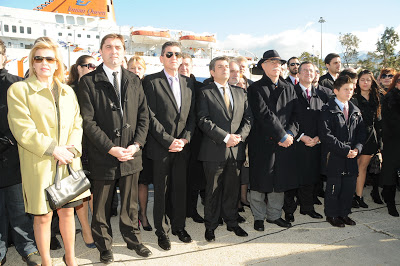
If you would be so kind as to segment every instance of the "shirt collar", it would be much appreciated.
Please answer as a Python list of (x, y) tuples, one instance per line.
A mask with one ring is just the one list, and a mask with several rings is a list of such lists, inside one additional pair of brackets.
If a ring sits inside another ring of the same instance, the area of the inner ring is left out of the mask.
[(213, 82), (216, 84), (217, 88), (219, 88), (220, 90), (220, 88), (229, 86), (228, 83), (224, 86), (221, 84), (215, 81)]
[(308, 88), (311, 94), (311, 91), (312, 85), (309, 86), (311, 87), (307, 88), (304, 86), (299, 82), (298, 84), (299, 84), (303, 91), (306, 91)]
[(348, 102), (344, 103), (340, 101), (335, 97), (335, 101), (341, 110), (342, 112), (343, 110), (343, 109), (345, 105), (348, 106)]
[(179, 75), (178, 72), (176, 76), (172, 76), (168, 74), (166, 70), (165, 69), (163, 70), (168, 80), (170, 80), (172, 78), (176, 80), (179, 80), (178, 75)]

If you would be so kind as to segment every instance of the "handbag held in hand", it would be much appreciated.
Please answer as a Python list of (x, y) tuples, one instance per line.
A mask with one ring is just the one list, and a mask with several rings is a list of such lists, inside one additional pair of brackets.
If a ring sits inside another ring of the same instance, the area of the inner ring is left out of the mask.
[(60, 180), (59, 169), (59, 163), (57, 160), (56, 167), (56, 172), (55, 177), (54, 184), (45, 189), (48, 202), (51, 209), (55, 210), (60, 208), (69, 202), (73, 199), (77, 197), (90, 188), (90, 183), (83, 170), (74, 171), (70, 165), (70, 164), (67, 165), (69, 176), (68, 176)]

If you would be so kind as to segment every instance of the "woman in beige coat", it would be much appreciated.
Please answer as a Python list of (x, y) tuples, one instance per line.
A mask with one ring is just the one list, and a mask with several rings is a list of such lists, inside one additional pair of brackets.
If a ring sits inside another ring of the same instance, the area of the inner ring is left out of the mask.
[[(9, 110), (8, 117), (10, 128), (18, 144), (21, 168), (23, 194), (26, 212), (34, 215), (34, 227), (35, 239), (42, 258), (42, 265), (51, 265), (50, 248), (51, 225), (52, 213), (45, 195), (45, 188), (53, 184), (57, 159), (59, 162), (62, 178), (68, 176), (66, 164), (70, 163), (73, 169), (77, 170), (81, 168), (80, 156), (81, 152), (82, 128), (82, 119), (80, 115), (78, 103), (74, 92), (70, 87), (61, 83), (64, 78), (63, 63), (56, 45), (50, 42), (40, 41), (34, 45), (29, 56), (30, 74), (27, 80), (15, 83), (8, 90), (8, 106)], [(75, 232), (74, 207), (82, 203), (81, 199), (89, 196), (91, 192), (87, 191), (56, 211), (60, 219), (59, 225), (65, 249), (64, 261), (68, 265), (76, 265), (74, 248)]]

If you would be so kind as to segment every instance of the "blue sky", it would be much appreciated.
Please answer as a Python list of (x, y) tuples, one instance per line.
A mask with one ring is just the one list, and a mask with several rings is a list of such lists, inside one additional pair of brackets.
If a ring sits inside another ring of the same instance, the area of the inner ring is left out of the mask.
[[(318, 21), (321, 16), (327, 21), (323, 25), (324, 40), (326, 47), (323, 51), (323, 55), (330, 51), (341, 52), (337, 40), (339, 33), (355, 33), (362, 41), (360, 51), (374, 50), (376, 41), (387, 26), (400, 30), (400, 22), (399, 18), (400, 6), (400, 0), (372, 1), (368, 0), (362, 1), (313, 1), (295, 1), (291, 0), (281, 1), (254, 0), (250, 1), (239, 0), (221, 1), (211, 0), (187, 1), (162, 1), (114, 0), (117, 23), (121, 25), (130, 25), (136, 27), (152, 26), (156, 28), (163, 28), (187, 30), (199, 33), (216, 33), (220, 47), (227, 48), (233, 48), (249, 50), (258, 55), (268, 49), (276, 49), (286, 56), (293, 54), (298, 55), (304, 50), (311, 52), (319, 53), (320, 41), (320, 25)], [(45, 0), (0, 0), (0, 6), (31, 9), (45, 2)]]

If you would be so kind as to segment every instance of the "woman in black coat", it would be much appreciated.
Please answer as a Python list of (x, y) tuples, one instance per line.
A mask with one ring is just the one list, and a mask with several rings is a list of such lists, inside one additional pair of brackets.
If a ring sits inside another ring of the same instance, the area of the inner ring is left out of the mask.
[(385, 202), (386, 202), (389, 214), (398, 218), (399, 214), (395, 205), (396, 182), (398, 181), (398, 173), (400, 170), (400, 72), (394, 76), (394, 78), (382, 102), (382, 121), (384, 150), (383, 155), (383, 163), (381, 177), (381, 184), (383, 188), (382, 194)]
[[(355, 90), (355, 94), (353, 97), (353, 101), (360, 110), (364, 121), (366, 132), (366, 141), (364, 144), (362, 152), (357, 161), (358, 163), (359, 173), (357, 178), (356, 191), (353, 201), (353, 207), (357, 208), (359, 207), (368, 208), (368, 205), (364, 202), (363, 195), (363, 191), (366, 178), (367, 168), (371, 160), (372, 156), (376, 154), (381, 148), (382, 143), (381, 138), (381, 97), (385, 92), (377, 83), (371, 71), (368, 70), (364, 70), (359, 73), (358, 77), (357, 86)], [(377, 187), (371, 192), (372, 198), (379, 198), (379, 191)]]

